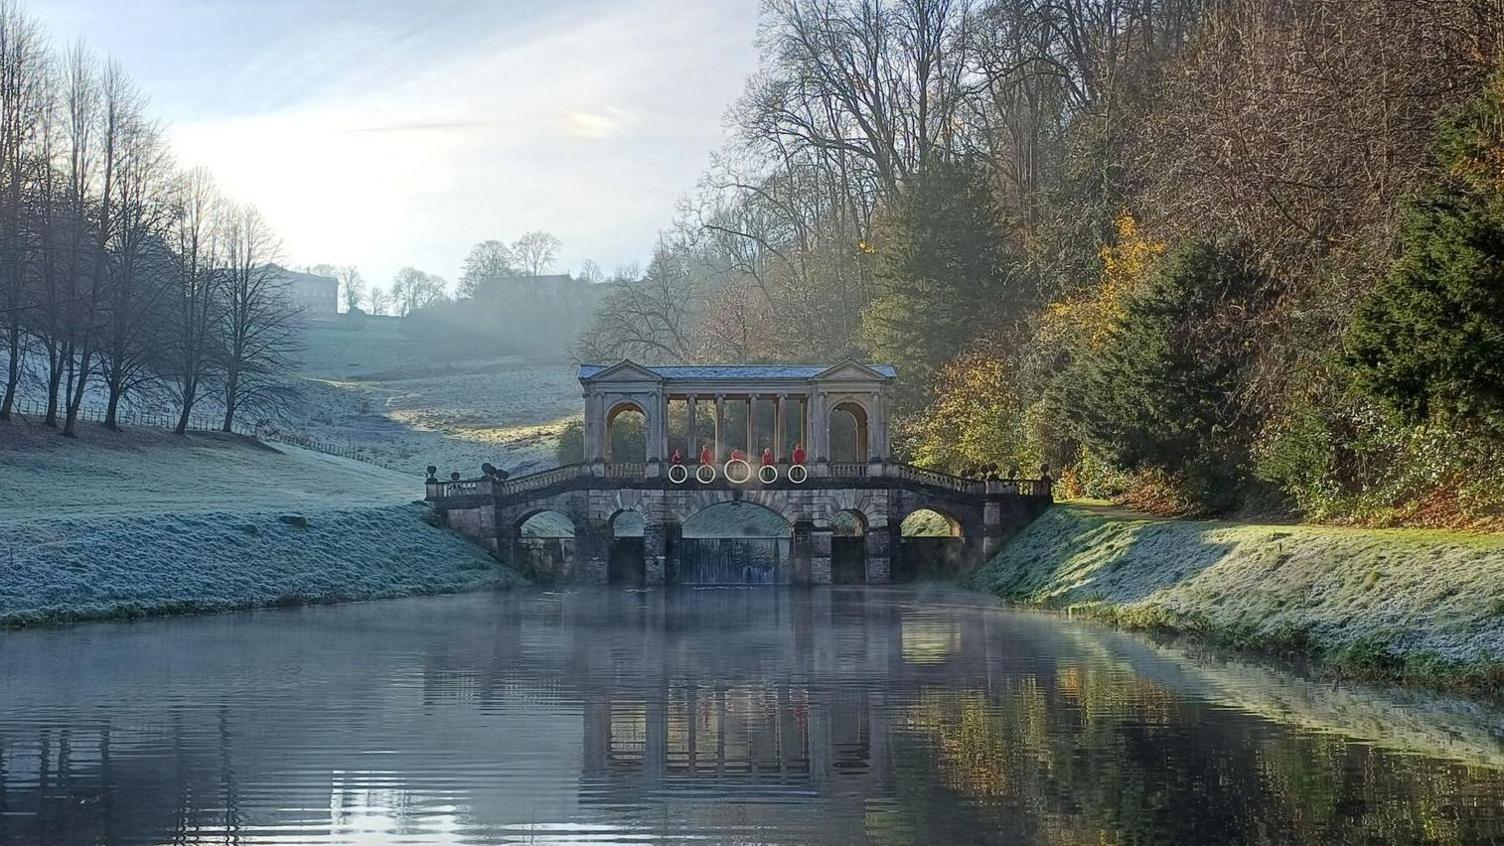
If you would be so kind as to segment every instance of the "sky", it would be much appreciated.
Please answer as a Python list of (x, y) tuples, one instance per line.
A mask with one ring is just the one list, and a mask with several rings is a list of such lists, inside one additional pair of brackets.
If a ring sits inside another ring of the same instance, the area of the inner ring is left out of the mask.
[(387, 286), (398, 269), (408, 264), (455, 281), (468, 248), (485, 239), (509, 241), (533, 228), (554, 232), (564, 242), (557, 271), (575, 271), (589, 258), (608, 271), (622, 263), (646, 263), (659, 230), (669, 225), (676, 200), (690, 191), (726, 135), (722, 117), (755, 67), (756, 0), (32, 0), (27, 5), (60, 49), (80, 39), (96, 53), (118, 60), (150, 99), (152, 112), (162, 120), (179, 164), (208, 167), (226, 195), (258, 207), (280, 236), (282, 263), (356, 265), (371, 284)]

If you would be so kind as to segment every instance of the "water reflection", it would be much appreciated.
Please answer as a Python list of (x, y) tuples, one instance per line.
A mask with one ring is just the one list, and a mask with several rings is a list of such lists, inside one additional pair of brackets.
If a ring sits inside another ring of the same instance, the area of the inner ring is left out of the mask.
[(1264, 670), (1186, 654), (1049, 617), (1003, 611), (964, 594), (851, 590), (604, 591), (469, 596), (0, 634), (0, 843), (582, 843), (640, 842), (845, 843), (1488, 842), (1504, 837), (1504, 746), (1498, 715), (1474, 706), (1331, 689)]

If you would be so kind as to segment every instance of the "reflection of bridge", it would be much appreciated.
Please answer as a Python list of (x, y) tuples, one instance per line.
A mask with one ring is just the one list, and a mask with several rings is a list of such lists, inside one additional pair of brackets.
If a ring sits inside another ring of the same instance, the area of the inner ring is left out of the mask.
[[(1049, 480), (961, 478), (888, 460), (887, 390), (894, 376), (892, 368), (847, 362), (833, 366), (644, 367), (625, 361), (609, 367), (580, 366), (585, 401), (584, 462), (518, 478), (428, 479), (427, 499), (447, 524), (538, 575), (592, 582), (606, 582), (621, 544), (618, 518), (629, 513), (641, 518), (640, 558), (634, 579), (653, 584), (680, 579), (683, 524), (710, 507), (734, 501), (759, 506), (784, 519), (792, 537), (783, 580), (810, 585), (844, 581), (884, 582), (917, 570), (918, 546), (903, 539), (900, 526), (915, 511), (933, 511), (944, 519), (950, 537), (927, 551), (951, 567), (969, 566), (1038, 515), (1051, 501)], [(551, 555), (539, 557), (539, 545), (524, 542), (523, 524), (540, 512), (559, 512), (573, 524), (573, 536), (550, 545)], [(628, 415), (640, 417), (640, 448), (615, 428)], [(641, 460), (618, 460), (617, 452), (640, 449)], [(804, 463), (792, 463), (798, 445), (809, 445)], [(693, 463), (703, 447), (715, 457), (709, 464)], [(735, 459), (730, 444), (744, 450), (750, 461)], [(689, 457), (681, 467), (671, 459), (674, 453)]]

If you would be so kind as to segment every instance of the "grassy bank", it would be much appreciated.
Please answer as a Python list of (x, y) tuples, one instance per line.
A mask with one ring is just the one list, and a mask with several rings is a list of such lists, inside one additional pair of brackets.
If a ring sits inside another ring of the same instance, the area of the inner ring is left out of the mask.
[(1355, 677), (1401, 681), (1495, 695), (1504, 694), (1504, 537), (1426, 531), (1372, 530), (1149, 519), (1062, 505), (1034, 523), (974, 576), (974, 584), (1011, 601), (1087, 614), (1125, 627), (1193, 635), (1227, 647), (1314, 658), (1336, 672)]
[(180, 437), (157, 431), (112, 432), (87, 426), (78, 439), (61, 439), (52, 430), (25, 424), (0, 424), (0, 627), (85, 620), (384, 598), (506, 587), (517, 579), (479, 548), (424, 521), (420, 481), (365, 464), (285, 447), (273, 448), (238, 436), (205, 434)]

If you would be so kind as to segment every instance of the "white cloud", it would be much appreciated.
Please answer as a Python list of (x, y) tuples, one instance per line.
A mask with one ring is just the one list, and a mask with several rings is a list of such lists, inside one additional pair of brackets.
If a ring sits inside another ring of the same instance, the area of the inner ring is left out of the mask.
[[(319, 6), (321, 30), (291, 29), (227, 65), (213, 58), (245, 51), (244, 45), (149, 55), (147, 73), (135, 71), (130, 49), (160, 27), (136, 21), (139, 36), (102, 47), (119, 54), (148, 90), (158, 83), (171, 94), (162, 105), (175, 149), (185, 163), (207, 165), (233, 197), (258, 205), (282, 236), (287, 261), (356, 263), (373, 282), (384, 285), (401, 265), (412, 264), (453, 279), (470, 244), (490, 237), (511, 239), (527, 229), (548, 228), (565, 240), (563, 267), (593, 257), (604, 266), (646, 258), (677, 197), (689, 189), (722, 139), (721, 116), (753, 65), (754, 0), (690, 4), (673, 0), (567, 3), (554, 7), (456, 2), (443, 18), (427, 4), (387, 1), (375, 16), (362, 16), (339, 4)], [(262, 34), (277, 27), (261, 18), (283, 14), (288, 27), (299, 17), (298, 4), (259, 6), (223, 2), (192, 10), (197, 37), (236, 38), (220, 18), (239, 13)], [(154, 0), (165, 18), (182, 0)]]

